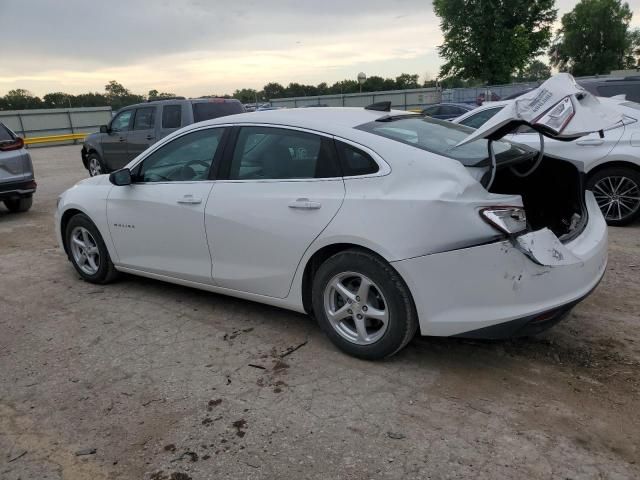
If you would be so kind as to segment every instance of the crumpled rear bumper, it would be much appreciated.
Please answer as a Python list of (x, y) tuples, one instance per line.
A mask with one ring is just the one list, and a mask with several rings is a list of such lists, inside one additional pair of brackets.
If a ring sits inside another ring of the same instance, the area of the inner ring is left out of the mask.
[[(509, 334), (516, 334), (526, 324), (562, 318), (573, 305), (585, 297), (597, 286), (605, 271), (607, 260), (607, 227), (591, 191), (586, 193), (589, 221), (583, 232), (573, 240), (563, 246), (571, 261), (562, 261), (552, 265), (541, 265), (531, 258), (531, 252), (526, 252), (522, 245), (516, 245), (510, 240), (393, 262), (394, 266), (404, 278), (412, 293), (419, 316), (420, 327), (422, 335), (450, 336), (455, 335), (494, 338), (501, 337), (499, 325)], [(548, 237), (546, 232), (539, 235), (540, 250), (549, 246), (545, 241)], [(536, 244), (536, 234), (529, 236), (527, 245)]]

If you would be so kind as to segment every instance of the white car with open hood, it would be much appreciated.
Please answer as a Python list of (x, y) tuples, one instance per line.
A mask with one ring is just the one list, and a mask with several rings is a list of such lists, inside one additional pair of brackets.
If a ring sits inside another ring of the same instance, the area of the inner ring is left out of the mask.
[(78, 273), (89, 282), (107, 283), (123, 271), (313, 314), (335, 345), (353, 355), (370, 359), (387, 357), (402, 349), (418, 330), (423, 335), (495, 338), (536, 333), (555, 323), (598, 285), (607, 264), (607, 227), (591, 192), (585, 192), (579, 167), (568, 161), (548, 160), (535, 149), (498, 140), (516, 124), (527, 124), (549, 136), (576, 138), (611, 127), (622, 119), (574, 84), (572, 77), (562, 75), (529, 94), (528, 108), (517, 109), (479, 130), (389, 109), (389, 105), (378, 104), (365, 109), (347, 108), (280, 110), (242, 114), (191, 125), (158, 142), (120, 171), (83, 180), (60, 196), (56, 217), (58, 239)]

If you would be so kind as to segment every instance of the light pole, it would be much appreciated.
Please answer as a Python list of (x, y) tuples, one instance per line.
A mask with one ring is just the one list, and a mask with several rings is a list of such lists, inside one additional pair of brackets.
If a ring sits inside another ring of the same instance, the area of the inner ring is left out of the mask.
[(357, 77), (357, 80), (359, 84), (360, 88), (360, 93), (362, 93), (362, 85), (365, 83), (366, 79), (366, 74), (362, 72), (360, 72)]

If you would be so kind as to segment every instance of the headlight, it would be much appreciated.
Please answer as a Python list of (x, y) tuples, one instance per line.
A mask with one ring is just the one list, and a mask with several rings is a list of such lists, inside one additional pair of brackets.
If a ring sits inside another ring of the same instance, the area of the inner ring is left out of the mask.
[(512, 206), (497, 206), (484, 208), (479, 212), (482, 219), (498, 230), (507, 234), (514, 234), (526, 230), (527, 226), (526, 214), (524, 208)]
[(575, 113), (574, 107), (570, 97), (565, 97), (534, 122), (535, 125), (543, 126), (550, 130), (556, 134), (560, 134), (562, 131), (573, 117)]

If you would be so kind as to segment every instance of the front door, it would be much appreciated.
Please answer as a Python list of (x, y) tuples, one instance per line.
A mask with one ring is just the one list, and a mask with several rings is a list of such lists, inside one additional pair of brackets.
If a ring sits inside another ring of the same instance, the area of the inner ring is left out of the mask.
[(112, 120), (110, 124), (108, 133), (103, 136), (101, 143), (103, 154), (103, 161), (107, 169), (111, 171), (119, 169), (128, 163), (127, 148), (127, 139), (132, 122), (134, 110), (130, 109), (119, 112)]
[(145, 150), (156, 141), (155, 127), (157, 106), (145, 107), (136, 109), (132, 130), (128, 133), (127, 146), (127, 155), (129, 162)]
[(206, 233), (213, 259), (213, 276), (215, 285), (235, 290), (279, 298), (287, 297), (297, 267), (305, 251), (336, 214), (342, 203), (345, 193), (344, 183), (339, 169), (332, 139), (314, 134), (290, 129), (269, 127), (247, 126), (240, 128), (233, 152), (225, 157), (224, 179), (218, 180), (211, 194), (205, 212)]
[(119, 259), (119, 265), (147, 272), (175, 277), (201, 283), (211, 283), (211, 259), (205, 233), (204, 216), (205, 205), (215, 182), (210, 179), (210, 171), (224, 132), (223, 128), (208, 128), (191, 132), (176, 138), (154, 151), (132, 169), (133, 185), (114, 187), (110, 192), (107, 204), (107, 213), (110, 231)]

